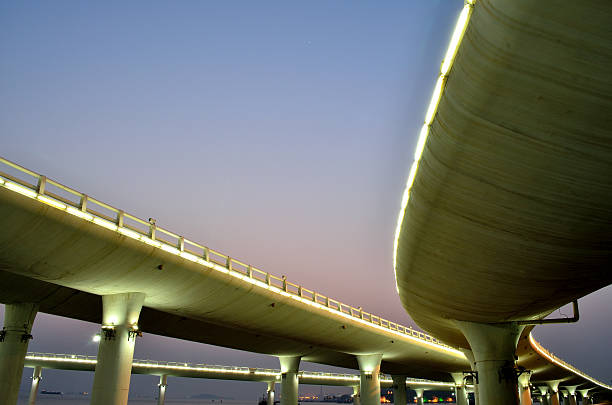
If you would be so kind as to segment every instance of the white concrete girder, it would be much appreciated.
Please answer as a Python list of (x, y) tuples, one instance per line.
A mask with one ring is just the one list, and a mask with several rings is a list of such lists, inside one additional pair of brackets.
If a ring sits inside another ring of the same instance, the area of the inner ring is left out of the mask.
[(160, 377), (160, 381), (158, 385), (158, 400), (157, 405), (164, 405), (165, 403), (165, 399), (167, 387), (167, 375), (161, 375)]
[(533, 401), (532, 400), (530, 386), (530, 373), (522, 373), (518, 378), (518, 387), (520, 399), (520, 405), (532, 405)]
[(455, 383), (455, 396), (457, 405), (468, 405), (467, 391), (465, 385), (463, 377), (463, 373), (450, 373)]
[(552, 405), (560, 405), (559, 393), (558, 389), (559, 385), (559, 381), (554, 380), (556, 381), (549, 381), (548, 380), (547, 385), (549, 389), (549, 404)]
[(16, 304), (5, 304), (5, 310), (4, 327), (2, 333), (2, 340), (0, 343), (0, 392), (3, 396), (3, 404), (10, 405), (15, 405), (17, 402), (19, 389), (23, 372), (24, 363), (31, 334), (32, 327), (38, 308), (37, 304), (29, 303), (18, 303)]
[(424, 392), (425, 390), (421, 388), (420, 388), (415, 389), (415, 390), (417, 398), (417, 405), (423, 405), (424, 401)]
[(43, 378), (41, 377), (42, 371), (42, 367), (40, 366), (35, 366), (33, 372), (32, 380), (29, 398), (28, 405), (35, 405), (40, 381)]
[(406, 375), (392, 375), (393, 383), (394, 405), (406, 405), (407, 403)]
[(519, 402), (517, 377), (514, 371), (516, 347), (523, 327), (514, 323), (494, 324), (487, 324), (470, 322), (456, 321), (457, 326), (466, 338), (474, 355), (476, 370), (478, 374), (478, 386), (479, 396), (481, 404), (515, 405)]
[(91, 399), (91, 405), (127, 405), (132, 364), (136, 335), (138, 319), (145, 297), (143, 293), (133, 292), (108, 295), (102, 297), (103, 306), (102, 327)]
[(359, 392), (360, 387), (358, 386), (353, 386), (353, 404), (355, 405), (359, 405), (361, 404), (360, 397), (360, 390)]
[(380, 372), (380, 365), (382, 358), (382, 354), (365, 354), (356, 356), (358, 361), (361, 375), (360, 382), (360, 399), (361, 405), (380, 405), (380, 380), (379, 376)]
[(269, 381), (267, 384), (267, 405), (274, 405), (275, 395), (275, 381)]
[(281, 369), (281, 405), (298, 405), (298, 378), (299, 364), (302, 356), (279, 356), (279, 358)]

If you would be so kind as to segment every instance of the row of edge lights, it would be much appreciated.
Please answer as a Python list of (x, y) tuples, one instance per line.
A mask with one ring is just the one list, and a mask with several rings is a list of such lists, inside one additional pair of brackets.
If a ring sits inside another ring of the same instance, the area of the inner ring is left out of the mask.
[(346, 318), (383, 331), (392, 333), (402, 337), (406, 337), (416, 342), (422, 343), (454, 353), (462, 355), (461, 351), (442, 345), (417, 338), (407, 333), (402, 333), (353, 316), (323, 305), (319, 303), (287, 292), (275, 286), (270, 286), (259, 280), (250, 278), (242, 274), (230, 271), (225, 267), (215, 263), (211, 263), (190, 253), (182, 251), (178, 249), (145, 236), (124, 227), (120, 227), (109, 221), (96, 217), (88, 213), (67, 205), (48, 196), (41, 195), (30, 189), (14, 183), (3, 180), (4, 185), (10, 189), (26, 196), (37, 199), (42, 202), (53, 207), (67, 212), (82, 219), (92, 222), (107, 229), (118, 232), (133, 239), (141, 241), (154, 247), (160, 248), (165, 251), (179, 256), (186, 259), (235, 277), (303, 303), (329, 312), (336, 315), (340, 315)]
[(426, 114), (424, 123), (420, 131), (419, 136), (415, 150), (414, 157), (403, 194), (395, 232), (393, 256), (393, 265), (396, 285), (396, 289), (399, 295), (399, 287), (397, 281), (397, 252), (401, 228), (410, 196), (410, 191), (412, 187), (423, 151), (429, 134), (429, 130), (437, 111), (438, 107), (447, 78), (452, 66), (459, 46), (469, 22), (475, 0), (466, 0), (459, 17), (441, 66), (440, 71), (428, 109)]
[(533, 336), (530, 332), (529, 339), (532, 345), (538, 353), (547, 358), (554, 363), (566, 369), (567, 370), (575, 373), (597, 385), (604, 386), (609, 389), (612, 389), (612, 387), (606, 384), (600, 382), (585, 374), (580, 371), (567, 366), (550, 355), (543, 350), (540, 350), (538, 342), (534, 340)]

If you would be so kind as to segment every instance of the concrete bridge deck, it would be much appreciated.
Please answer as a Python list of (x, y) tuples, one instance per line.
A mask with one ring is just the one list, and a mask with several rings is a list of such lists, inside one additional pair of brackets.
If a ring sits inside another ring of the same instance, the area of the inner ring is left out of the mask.
[[(132, 374), (140, 374), (179, 377), (266, 382), (281, 383), (281, 369), (252, 368), (248, 367), (199, 364), (184, 362), (176, 362), (133, 359)], [(45, 369), (54, 369), (84, 371), (95, 371), (97, 357), (84, 355), (28, 352), (25, 361), (25, 367), (41, 367)], [(359, 374), (300, 371), (297, 376), (301, 384), (340, 386), (358, 386), (360, 379)], [(415, 389), (453, 389), (455, 383), (409, 378), (405, 380), (407, 387)], [(381, 388), (390, 388), (394, 385), (391, 375), (380, 375)]]
[[(462, 352), (427, 335), (342, 303), (267, 273), (144, 221), (1, 158), (5, 168), (0, 177), (0, 212), (7, 224), (0, 236), (0, 252), (2, 256), (0, 298), (5, 303), (22, 302), (27, 299), (34, 300), (43, 312), (100, 323), (102, 310), (100, 295), (139, 290), (147, 295), (138, 323), (139, 330), (161, 335), (280, 356), (300, 355), (306, 361), (358, 369), (355, 354), (383, 353), (381, 367), (383, 372), (446, 382), (452, 382), (450, 374), (469, 370), (469, 363)], [(533, 372), (532, 381), (542, 383), (552, 380), (596, 389), (609, 387), (550, 354), (526, 333), (526, 344), (521, 347), (520, 363)]]

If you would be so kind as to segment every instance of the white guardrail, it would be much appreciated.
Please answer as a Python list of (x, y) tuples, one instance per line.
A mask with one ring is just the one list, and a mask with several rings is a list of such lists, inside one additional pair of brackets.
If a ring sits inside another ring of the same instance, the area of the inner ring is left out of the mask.
[(4, 187), (80, 218), (117, 232), (123, 235), (216, 270), (233, 275), (243, 280), (308, 304), (340, 314), (356, 320), (437, 346), (461, 356), (461, 352), (447, 345), (430, 335), (396, 323), (333, 299), (324, 295), (258, 269), (253, 266), (167, 230), (157, 226), (154, 221), (146, 221), (25, 168), (0, 156), (0, 187)]

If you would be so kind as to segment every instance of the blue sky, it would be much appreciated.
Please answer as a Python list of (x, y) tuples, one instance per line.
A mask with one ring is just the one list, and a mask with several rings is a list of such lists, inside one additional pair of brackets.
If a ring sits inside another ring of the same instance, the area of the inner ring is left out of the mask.
[[(3, 2), (0, 6), (0, 155), (143, 218), (155, 217), (160, 225), (328, 295), (405, 324), (413, 323), (403, 310), (394, 288), (392, 261), (393, 234), (401, 196), (417, 138), (446, 46), (463, 1), (423, 1), (183, 2)], [(611, 296), (609, 288), (585, 300), (582, 325), (538, 327), (534, 335), (557, 354), (604, 381), (612, 379), (612, 360), (604, 342), (612, 340), (608, 317), (599, 319)], [(277, 367), (273, 358), (147, 335), (136, 347), (136, 357), (172, 360), (198, 360), (221, 364)], [(30, 348), (37, 351), (95, 353), (96, 347), (88, 341), (97, 326), (40, 315)], [(265, 388), (261, 385), (190, 380), (170, 382), (169, 393), (217, 393), (235, 390), (246, 398), (253, 398)], [(87, 373), (49, 372), (43, 383), (48, 389), (87, 390), (92, 376)], [(151, 393), (156, 382), (153, 377), (134, 377), (133, 392)], [(442, 294), (453, 285), (446, 285), (430, 293)]]

